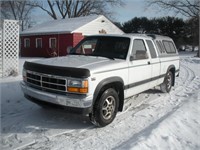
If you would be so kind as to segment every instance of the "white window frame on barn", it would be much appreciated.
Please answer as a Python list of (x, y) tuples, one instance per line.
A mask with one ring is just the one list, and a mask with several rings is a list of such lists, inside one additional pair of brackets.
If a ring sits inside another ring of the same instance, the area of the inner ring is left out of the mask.
[[(42, 44), (42, 38), (36, 38), (36, 48), (42, 48)], [(39, 43), (40, 43), (41, 43), (40, 45)], [(40, 41), (41, 42), (39, 42), (39, 41)]]
[[(56, 48), (56, 43), (57, 45), (56, 41), (57, 43), (56, 38), (50, 38), (49, 41), (49, 48)], [(55, 40), (55, 47), (53, 47), (52, 42), (52, 40)]]
[[(29, 38), (25, 38), (24, 41), (24, 47), (26, 48), (30, 48), (30, 39)], [(29, 44), (26, 42), (29, 41)]]

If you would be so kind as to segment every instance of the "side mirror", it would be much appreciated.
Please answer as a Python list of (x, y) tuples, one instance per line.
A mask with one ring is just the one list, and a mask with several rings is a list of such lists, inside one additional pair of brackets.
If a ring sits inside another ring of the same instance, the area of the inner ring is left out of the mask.
[(130, 56), (130, 61), (133, 61), (134, 59), (134, 57), (132, 56)]

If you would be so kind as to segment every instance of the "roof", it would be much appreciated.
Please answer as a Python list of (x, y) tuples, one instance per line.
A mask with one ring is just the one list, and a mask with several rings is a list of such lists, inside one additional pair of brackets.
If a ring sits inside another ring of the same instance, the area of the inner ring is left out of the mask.
[[(47, 34), (66, 33), (80, 32), (81, 33), (87, 30), (87, 32), (92, 28), (98, 30), (98, 31), (102, 29), (100, 24), (101, 22), (100, 23), (99, 19), (103, 19), (107, 21), (109, 24), (109, 28), (112, 28), (113, 31), (119, 33), (123, 34), (121, 30), (118, 28), (111, 22), (105, 17), (101, 15), (92, 15), (90, 16), (80, 17), (63, 19), (46, 22), (31, 28), (24, 31), (19, 34), (24, 35), (36, 35)], [(88, 27), (87, 28), (84, 26), (88, 25)], [(94, 25), (94, 21), (96, 21), (95, 23)], [(89, 25), (90, 23), (90, 27)], [(101, 29), (99, 29), (100, 27)], [(94, 32), (93, 34), (95, 34)], [(87, 35), (86, 33), (85, 35)]]
[(56, 20), (50, 21), (43, 23), (31, 28), (26, 30), (20, 33), (23, 35), (24, 34), (29, 34), (34, 33), (32, 34), (41, 33), (56, 33), (61, 32), (70, 33), (75, 30), (84, 25), (98, 18), (100, 16), (96, 15), (93, 15), (95, 16), (79, 17), (75, 18), (71, 18)]

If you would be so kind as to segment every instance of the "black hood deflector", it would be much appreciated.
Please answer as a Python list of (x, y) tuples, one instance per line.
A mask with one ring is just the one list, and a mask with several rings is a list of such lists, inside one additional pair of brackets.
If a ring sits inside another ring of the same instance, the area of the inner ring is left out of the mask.
[(53, 66), (41, 64), (36, 63), (32, 62), (25, 62), (24, 65), (24, 69), (31, 71), (34, 71), (35, 72), (47, 74), (59, 76), (71, 77), (78, 78), (86, 78), (90, 76), (90, 71), (88, 69), (82, 68), (75, 68), (67, 67)]

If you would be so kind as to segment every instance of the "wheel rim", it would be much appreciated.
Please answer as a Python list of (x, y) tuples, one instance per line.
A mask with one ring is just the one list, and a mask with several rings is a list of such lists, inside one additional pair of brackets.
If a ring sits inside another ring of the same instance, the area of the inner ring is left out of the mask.
[(167, 78), (167, 85), (166, 83), (167, 86), (168, 91), (171, 87), (172, 83), (172, 77), (170, 73), (168, 73)]
[(116, 104), (115, 103), (115, 98), (112, 96), (108, 96), (105, 100), (103, 104), (102, 111), (102, 115), (105, 120), (107, 120), (111, 118), (113, 116), (115, 109)]

